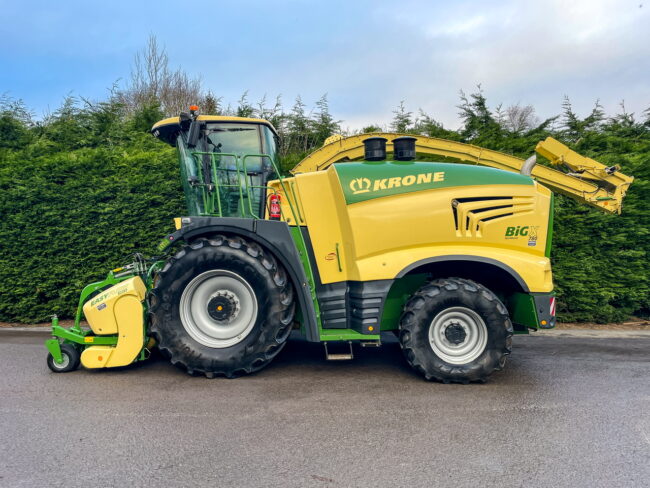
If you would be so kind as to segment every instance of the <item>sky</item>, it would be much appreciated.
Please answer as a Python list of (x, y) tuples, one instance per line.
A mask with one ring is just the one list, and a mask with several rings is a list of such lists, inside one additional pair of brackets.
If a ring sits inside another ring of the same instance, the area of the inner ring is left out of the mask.
[(290, 108), (298, 94), (310, 108), (323, 94), (327, 94), (332, 114), (353, 130), (370, 124), (387, 124), (402, 99), (409, 111), (423, 110), (450, 129), (458, 128), (459, 91), (473, 92), (480, 83), (490, 105), (532, 104), (541, 119), (559, 114), (564, 95), (568, 96), (579, 115), (586, 116), (598, 99), (610, 115), (616, 112), (624, 99), (626, 110), (639, 114), (650, 106), (650, 0), (610, 0), (396, 1), (332, 0), (315, 2), (302, 0), (172, 1), (17, 1), (0, 0), (0, 92), (24, 101), (38, 118), (58, 108), (66, 94), (101, 100), (115, 82), (126, 85), (135, 53), (144, 47), (151, 34), (165, 47), (171, 65), (201, 78), (204, 87), (234, 104), (247, 89), (252, 102), (281, 95), (285, 108)]

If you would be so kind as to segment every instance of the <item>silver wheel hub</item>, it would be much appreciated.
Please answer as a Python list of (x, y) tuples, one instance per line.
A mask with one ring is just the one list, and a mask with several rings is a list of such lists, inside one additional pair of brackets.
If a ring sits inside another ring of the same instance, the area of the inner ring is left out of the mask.
[(249, 283), (240, 276), (227, 270), (212, 270), (203, 273), (192, 279), (185, 288), (182, 294), (179, 308), (181, 321), (184, 328), (191, 337), (199, 343), (212, 348), (223, 348), (232, 346), (240, 342), (249, 335), (255, 324), (258, 311), (256, 295)]
[(488, 332), (485, 323), (478, 313), (466, 307), (451, 307), (440, 312), (434, 317), (429, 328), (429, 343), (434, 353), (445, 362), (458, 365), (468, 364), (480, 356), (486, 348), (488, 336)]
[(63, 352), (61, 358), (62, 358), (61, 362), (57, 362), (56, 360), (53, 361), (54, 365), (59, 369), (64, 369), (69, 365), (70, 361), (68, 354), (64, 353)]

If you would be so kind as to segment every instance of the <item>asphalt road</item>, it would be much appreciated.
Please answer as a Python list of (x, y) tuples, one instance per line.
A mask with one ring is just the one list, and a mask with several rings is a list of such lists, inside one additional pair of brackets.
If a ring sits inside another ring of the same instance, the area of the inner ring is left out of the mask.
[(650, 485), (650, 337), (603, 338), (548, 336), (515, 337), (514, 351), (504, 372), (496, 373), (487, 384), (447, 385), (424, 382), (407, 367), (395, 342), (378, 349), (358, 349), (355, 361), (342, 363), (325, 362), (320, 345), (293, 340), (269, 368), (253, 376), (233, 380), (190, 377), (160, 359), (125, 369), (51, 374), (45, 364), (44, 334), (1, 331), (0, 344), (0, 486), (95, 486), (212, 486), (314, 487), (345, 486), (534, 486), (609, 487)]

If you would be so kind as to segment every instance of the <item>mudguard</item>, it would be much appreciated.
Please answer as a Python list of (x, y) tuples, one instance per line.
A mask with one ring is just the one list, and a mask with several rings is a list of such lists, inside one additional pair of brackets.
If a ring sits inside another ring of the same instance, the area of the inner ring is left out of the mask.
[(194, 239), (219, 233), (240, 235), (256, 242), (269, 250), (283, 266), (286, 270), (294, 286), (304, 322), (306, 340), (314, 342), (319, 342), (318, 322), (314, 305), (311, 295), (310, 285), (301, 262), (300, 255), (286, 222), (281, 221), (261, 220), (224, 217), (182, 217), (182, 227), (164, 239), (158, 249), (163, 250), (179, 241), (190, 242)]

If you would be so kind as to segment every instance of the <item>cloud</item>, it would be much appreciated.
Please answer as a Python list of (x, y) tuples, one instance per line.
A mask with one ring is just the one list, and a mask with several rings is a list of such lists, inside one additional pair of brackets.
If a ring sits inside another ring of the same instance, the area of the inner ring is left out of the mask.
[[(424, 6), (416, 2), (407, 2), (391, 20), (402, 26), (405, 35), (401, 40), (415, 75), (410, 81), (413, 98), (407, 97), (410, 107), (421, 106), (427, 110), (439, 110), (438, 117), (449, 126), (458, 124), (453, 100), (449, 99), (451, 87), (471, 90), (480, 82), (492, 103), (533, 103), (544, 116), (558, 112), (563, 94), (571, 95), (579, 109), (586, 110), (599, 98), (612, 108), (623, 98), (629, 99), (629, 105), (638, 111), (650, 105), (650, 87), (646, 82), (650, 77), (650, 10), (639, 8), (638, 2), (620, 1), (590, 1), (578, 0), (570, 2), (552, 0), (533, 2), (451, 2), (446, 4), (430, 3)], [(386, 7), (379, 15), (383, 17), (391, 15), (392, 9)], [(444, 97), (446, 108), (442, 108), (434, 98)], [(394, 78), (389, 85), (394, 86), (399, 81)]]
[(450, 128), (458, 127), (458, 90), (472, 91), (480, 82), (491, 105), (533, 104), (541, 118), (559, 113), (563, 95), (569, 95), (577, 111), (585, 114), (599, 97), (607, 110), (613, 112), (622, 98), (629, 110), (639, 112), (650, 106), (650, 5), (639, 9), (639, 0), (574, 0), (567, 2), (556, 0), (521, 1), (511, 0), (402, 1), (332, 0), (328, 2), (284, 1), (249, 1), (226, 4), (196, 0), (191, 8), (161, 0), (155, 9), (118, 0), (106, 5), (73, 0), (61, 4), (16, 2), (8, 4), (0, 31), (4, 38), (20, 40), (0, 47), (0, 86), (31, 103), (54, 106), (71, 90), (88, 97), (101, 97), (115, 79), (129, 77), (128, 66), (134, 53), (143, 46), (149, 33), (156, 34), (169, 53), (171, 62), (202, 78), (206, 87), (233, 104), (246, 89), (252, 101), (281, 94), (288, 108), (299, 93), (310, 107), (323, 93), (328, 93), (333, 114), (354, 129), (372, 123), (387, 124), (402, 99), (413, 113), (421, 108)]

